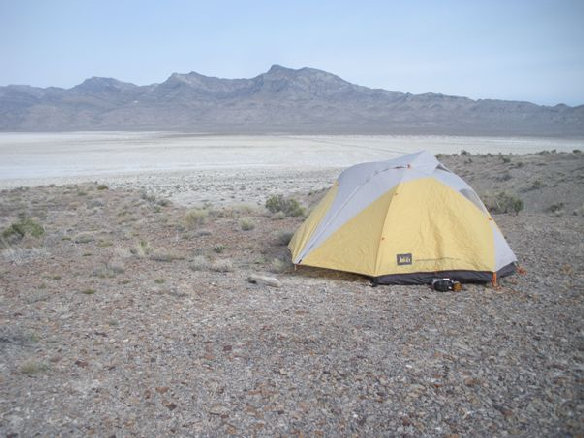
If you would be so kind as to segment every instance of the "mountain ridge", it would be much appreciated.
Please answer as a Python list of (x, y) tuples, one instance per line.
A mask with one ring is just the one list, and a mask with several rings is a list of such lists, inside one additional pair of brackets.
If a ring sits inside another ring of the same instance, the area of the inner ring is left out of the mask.
[(546, 136), (584, 136), (584, 105), (573, 107), (563, 104), (552, 106), (538, 105), (530, 102), (493, 99), (478, 99), (432, 92), (419, 94), (370, 88), (351, 83), (332, 73), (308, 67), (293, 69), (275, 64), (266, 72), (251, 78), (229, 79), (208, 76), (192, 71), (188, 73), (172, 73), (164, 82), (147, 85), (137, 85), (112, 78), (92, 77), (69, 89), (52, 87), (42, 88), (25, 85), (11, 85), (0, 87), (0, 131), (149, 130), (181, 130), (223, 133), (263, 133), (352, 134), (523, 135)]

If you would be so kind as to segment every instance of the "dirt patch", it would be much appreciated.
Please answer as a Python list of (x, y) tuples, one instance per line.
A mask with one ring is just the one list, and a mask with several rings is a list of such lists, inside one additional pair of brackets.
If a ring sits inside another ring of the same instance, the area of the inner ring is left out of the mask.
[[(154, 192), (92, 184), (12, 189), (0, 192), (0, 231), (25, 218), (36, 236), (25, 232), (0, 251), (0, 433), (11, 436), (56, 435), (86, 436), (137, 435), (308, 435), (312, 436), (365, 435), (490, 435), (508, 433), (529, 436), (578, 435), (583, 433), (584, 298), (584, 217), (573, 213), (582, 202), (580, 155), (552, 156), (491, 157), (447, 156), (442, 160), (457, 173), (474, 170), (478, 175), (463, 175), (475, 188), (541, 194), (543, 208), (526, 196), (522, 213), (494, 216), (528, 274), (507, 278), (499, 290), (483, 285), (466, 285), (461, 293), (435, 293), (425, 286), (386, 286), (374, 288), (361, 276), (306, 268), (295, 271), (289, 261), (286, 238), (303, 220), (272, 215), (256, 204), (221, 207), (196, 204), (208, 212), (201, 215)], [(276, 277), (278, 287), (247, 280), (253, 275)], [(323, 192), (318, 190), (296, 197), (309, 207)], [(522, 192), (537, 177), (548, 184), (549, 195), (542, 186)], [(544, 209), (551, 200), (564, 204), (561, 214)], [(496, 183), (492, 179), (507, 169), (512, 177)], [(545, 167), (544, 175), (532, 173)]]

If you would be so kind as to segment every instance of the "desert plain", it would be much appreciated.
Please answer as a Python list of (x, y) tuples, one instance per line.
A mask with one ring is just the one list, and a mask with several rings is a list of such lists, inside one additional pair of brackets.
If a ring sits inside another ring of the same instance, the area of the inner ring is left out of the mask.
[[(376, 136), (225, 136), (127, 133), (3, 134), (0, 140), (0, 432), (6, 436), (502, 436), (582, 436), (584, 426), (584, 141), (561, 139)], [(304, 218), (265, 210), (265, 200), (279, 194), (296, 200), (309, 212), (343, 168), (358, 162), (382, 159), (426, 148), (473, 187), (492, 210), (495, 219), (516, 254), (524, 272), (504, 279), (497, 288), (489, 284), (465, 284), (462, 292), (437, 293), (425, 285), (371, 287), (367, 277), (291, 265), (286, 243)]]

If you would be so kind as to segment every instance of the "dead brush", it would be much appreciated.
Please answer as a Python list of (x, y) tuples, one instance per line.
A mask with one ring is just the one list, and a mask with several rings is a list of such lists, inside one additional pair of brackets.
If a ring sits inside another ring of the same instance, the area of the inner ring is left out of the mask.
[(120, 258), (114, 257), (94, 269), (93, 275), (99, 278), (113, 278), (119, 274), (123, 273), (125, 271), (125, 267), (123, 262)]

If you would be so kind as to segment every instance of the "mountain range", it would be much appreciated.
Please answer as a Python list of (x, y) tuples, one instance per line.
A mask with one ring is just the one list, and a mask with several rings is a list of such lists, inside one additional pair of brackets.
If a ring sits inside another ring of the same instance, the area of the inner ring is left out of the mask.
[(140, 86), (110, 78), (93, 77), (70, 89), (54, 88), (40, 88), (22, 85), (0, 86), (0, 131), (145, 130), (172, 130), (193, 132), (224, 133), (388, 134), (582, 136), (584, 136), (584, 105), (572, 107), (566, 105), (542, 106), (527, 102), (486, 99), (474, 100), (470, 98), (433, 93), (416, 94), (368, 88), (350, 83), (331, 73), (312, 68), (292, 69), (275, 65), (267, 72), (250, 79), (225, 79), (205, 76), (195, 72), (184, 74), (174, 73), (163, 83)]

